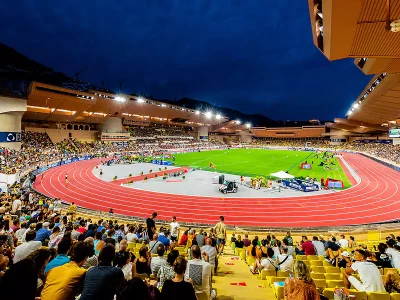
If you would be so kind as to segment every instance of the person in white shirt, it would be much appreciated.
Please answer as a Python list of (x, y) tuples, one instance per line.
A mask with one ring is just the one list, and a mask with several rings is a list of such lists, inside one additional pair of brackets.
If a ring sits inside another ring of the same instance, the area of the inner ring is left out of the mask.
[(348, 248), (349, 245), (348, 240), (346, 240), (344, 235), (342, 235), (344, 234), (340, 235), (341, 239), (340, 238), (338, 242), (341, 248)]
[(12, 213), (15, 213), (18, 217), (18, 219), (21, 215), (22, 202), (20, 202), (22, 201), (18, 198), (14, 200), (12, 204)]
[(400, 253), (396, 250), (394, 249), (394, 245), (396, 245), (396, 241), (393, 239), (389, 239), (386, 243), (388, 247), (386, 250), (386, 254), (388, 254), (391, 258), (391, 260), (393, 268), (400, 269)]
[[(209, 238), (207, 238), (206, 241), (206, 245), (202, 246), (201, 249), (201, 253), (207, 253), (209, 259), (208, 261), (214, 268), (215, 266), (215, 260), (217, 252), (216, 248), (211, 246), (212, 242), (213, 241)], [(203, 255), (202, 254), (202, 259), (204, 259)]]
[(267, 255), (268, 257), (261, 260), (261, 261), (257, 259), (257, 264), (259, 272), (260, 274), (262, 270), (271, 271), (275, 271), (278, 264), (276, 260), (273, 258), (274, 254), (274, 252), (271, 248), (267, 248)]
[(286, 246), (282, 247), (282, 254), (278, 255), (277, 260), (279, 268), (282, 271), (288, 272), (292, 272), (294, 261), (293, 256), (287, 254), (287, 252), (288, 250)]
[(313, 244), (315, 249), (318, 256), (325, 256), (326, 254), (325, 246), (324, 245), (319, 239), (316, 235), (315, 237), (314, 235), (312, 243)]
[(22, 238), (23, 238), (25, 231), (26, 233), (27, 227), (26, 229), (27, 224), (26, 222), (22, 222), (21, 224), (21, 228), (20, 229), (16, 231), (15, 236), (18, 240), (20, 242), (22, 242)]
[(180, 230), (180, 226), (178, 222), (176, 220), (176, 216), (173, 216), (172, 218), (172, 222), (170, 223), (171, 241), (173, 242), (177, 242), (178, 240)]
[(26, 234), (26, 242), (22, 244), (15, 248), (15, 252), (13, 260), (14, 264), (24, 259), (32, 253), (42, 247), (42, 243), (39, 241), (33, 241), (36, 237), (36, 233), (35, 231), (31, 231)]
[[(358, 291), (373, 292), (385, 292), (385, 289), (381, 275), (378, 268), (374, 263), (367, 261), (367, 252), (363, 250), (359, 249), (354, 251), (354, 258), (355, 262), (349, 267), (343, 270), (343, 278), (345, 287), (349, 289), (352, 284)], [(360, 277), (360, 280), (351, 275), (357, 271)]]
[(167, 259), (163, 256), (165, 252), (165, 248), (161, 243), (157, 248), (157, 252), (158, 256), (156, 257), (152, 257), (151, 261), (151, 265), (150, 265), (152, 273), (156, 276), (157, 276), (159, 269), (163, 266), (167, 264)]
[[(200, 249), (197, 245), (191, 246), (191, 255), (192, 259), (188, 261), (187, 266), (184, 277), (186, 282), (191, 278), (193, 282), (195, 291), (198, 292), (203, 292), (207, 294), (207, 299), (214, 299), (216, 295), (215, 291), (212, 290), (212, 280), (211, 282), (212, 274), (212, 265), (208, 262), (209, 258), (207, 253), (205, 252), (202, 253)], [(200, 260), (202, 256), (203, 260)]]
[(129, 243), (133, 242), (135, 243), (139, 241), (138, 236), (134, 233), (135, 229), (133, 226), (130, 226), (128, 230), (128, 232), (126, 236), (126, 238)]

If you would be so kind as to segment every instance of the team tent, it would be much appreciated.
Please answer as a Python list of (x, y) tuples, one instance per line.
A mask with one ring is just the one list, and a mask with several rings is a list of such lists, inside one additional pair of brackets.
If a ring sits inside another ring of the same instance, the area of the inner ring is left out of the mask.
[(279, 172), (269, 174), (271, 175), (269, 176), (276, 177), (282, 179), (292, 179), (296, 177), (283, 171), (279, 171)]

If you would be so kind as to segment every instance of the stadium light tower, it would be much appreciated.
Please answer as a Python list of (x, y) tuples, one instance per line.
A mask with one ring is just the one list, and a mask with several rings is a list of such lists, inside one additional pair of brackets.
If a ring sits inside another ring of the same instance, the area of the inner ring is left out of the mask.
[(143, 103), (146, 101), (142, 98), (140, 96), (137, 100), (138, 103)]
[(206, 118), (209, 119), (212, 117), (212, 112), (211, 111), (207, 111), (205, 114)]
[(236, 124), (239, 125), (241, 124), (241, 121), (240, 120), (236, 120)]
[(120, 102), (125, 102), (126, 100), (126, 99), (120, 96), (116, 96), (114, 99), (115, 101)]
[(250, 122), (249, 124), (248, 122), (246, 125), (246, 128), (250, 128), (251, 126)]
[(197, 115), (201, 114), (199, 113), (201, 112), (197, 110), (195, 113)]
[(216, 117), (217, 120), (219, 120), (223, 117), (219, 114), (217, 114)]

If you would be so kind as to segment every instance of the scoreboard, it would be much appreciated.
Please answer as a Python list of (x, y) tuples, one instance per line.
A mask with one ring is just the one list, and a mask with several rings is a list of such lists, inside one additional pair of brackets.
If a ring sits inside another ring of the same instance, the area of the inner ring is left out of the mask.
[(389, 131), (389, 138), (400, 138), (400, 128), (390, 128)]

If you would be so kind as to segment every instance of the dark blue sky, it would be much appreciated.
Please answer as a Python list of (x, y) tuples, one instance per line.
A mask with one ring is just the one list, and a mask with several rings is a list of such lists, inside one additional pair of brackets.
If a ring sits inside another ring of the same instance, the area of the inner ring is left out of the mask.
[(295, 119), (300, 120), (312, 118), (327, 119), (342, 117), (370, 79), (355, 67), (351, 59), (330, 62), (313, 46), (307, 1), (303, 0), (148, 0), (46, 1), (18, 1), (0, 1), (0, 41), (33, 59), (71, 76), (79, 69), (87, 68), (80, 79), (98, 84), (104, 81), (107, 88), (118, 88), (118, 80), (128, 76), (123, 92), (143, 92), (162, 98), (188, 97), (206, 101), (218, 106), (230, 107), (249, 113), (261, 113), (275, 119)]

